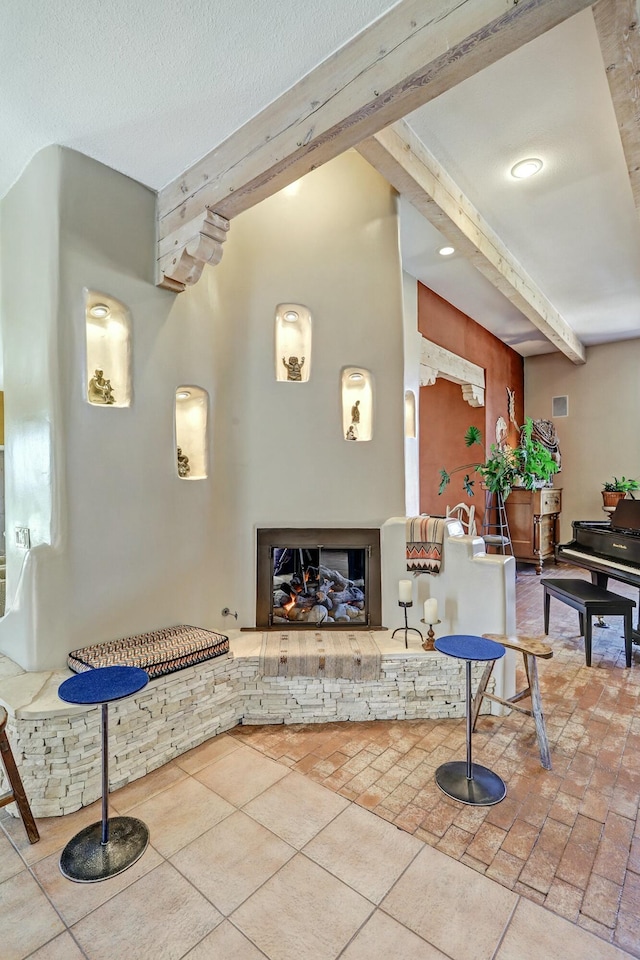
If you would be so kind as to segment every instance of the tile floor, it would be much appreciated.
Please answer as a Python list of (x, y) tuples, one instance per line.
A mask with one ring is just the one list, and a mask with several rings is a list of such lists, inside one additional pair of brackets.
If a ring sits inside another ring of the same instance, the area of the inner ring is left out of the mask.
[[(0, 960), (181, 960), (376, 960), (393, 956), (408, 960), (610, 960), (640, 955), (640, 826), (637, 819), (640, 788), (640, 650), (634, 648), (635, 669), (626, 672), (616, 620), (594, 640), (594, 667), (586, 670), (573, 613), (558, 605), (551, 610), (555, 657), (540, 667), (554, 769), (548, 773), (539, 766), (535, 738), (525, 717), (484, 718), (474, 740), (478, 758), (506, 776), (509, 796), (497, 807), (474, 809), (450, 802), (433, 787), (433, 769), (443, 760), (464, 755), (464, 726), (462, 721), (423, 721), (290, 727), (244, 727), (209, 742), (111, 795), (112, 813), (132, 813), (148, 823), (153, 843), (139, 862), (117, 878), (83, 886), (64, 879), (57, 868), (61, 847), (79, 828), (100, 818), (99, 803), (66, 817), (40, 820), (41, 842), (29, 846), (21, 823), (0, 810)], [(542, 592), (536, 577), (525, 573), (518, 582), (520, 631), (538, 632)]]

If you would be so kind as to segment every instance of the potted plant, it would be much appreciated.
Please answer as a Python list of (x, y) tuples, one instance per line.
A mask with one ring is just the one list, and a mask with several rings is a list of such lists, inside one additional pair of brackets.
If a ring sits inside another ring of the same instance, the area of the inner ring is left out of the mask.
[(462, 471), (467, 471), (463, 478), (463, 486), (468, 496), (473, 497), (475, 480), (471, 479), (470, 470), (476, 472), (481, 478), (485, 488), (491, 492), (501, 494), (504, 499), (509, 495), (516, 473), (516, 456), (514, 450), (508, 446), (501, 448), (494, 444), (491, 446), (488, 458), (483, 444), (481, 431), (475, 426), (470, 426), (465, 433), (464, 441), (467, 448), (476, 445), (481, 446), (485, 456), (483, 461), (466, 464), (456, 468), (449, 472), (442, 468), (440, 472), (440, 481), (438, 493), (442, 494), (449, 483), (453, 474)]
[(549, 484), (553, 475), (558, 471), (558, 466), (547, 447), (533, 437), (533, 418), (527, 417), (521, 429), (521, 436), (520, 445), (514, 450), (517, 464), (516, 471), (518, 484), (528, 490), (532, 490)]
[(634, 500), (633, 491), (640, 489), (640, 482), (635, 479), (629, 479), (623, 476), (620, 479), (614, 476), (612, 480), (604, 483), (602, 488), (603, 506), (611, 508), (615, 507), (619, 501), (629, 493)]

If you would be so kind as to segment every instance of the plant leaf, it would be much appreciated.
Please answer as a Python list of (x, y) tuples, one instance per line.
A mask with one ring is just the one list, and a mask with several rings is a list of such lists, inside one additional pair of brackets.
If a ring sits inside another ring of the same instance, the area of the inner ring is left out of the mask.
[(477, 426), (471, 425), (467, 430), (464, 437), (465, 446), (469, 447), (475, 444), (482, 444), (482, 437), (481, 432)]

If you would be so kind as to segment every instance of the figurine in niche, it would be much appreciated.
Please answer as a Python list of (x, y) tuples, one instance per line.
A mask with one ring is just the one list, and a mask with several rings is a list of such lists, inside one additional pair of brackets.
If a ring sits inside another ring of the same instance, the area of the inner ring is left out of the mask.
[(289, 356), (288, 362), (285, 357), (282, 357), (282, 361), (287, 370), (287, 381), (302, 381), (302, 370), (305, 360), (304, 356), (299, 360), (297, 356)]
[(345, 439), (348, 440), (354, 440), (354, 441), (358, 439), (355, 425), (352, 423), (348, 428)]
[(93, 376), (90, 380), (88, 386), (88, 396), (89, 402), (96, 404), (103, 404), (110, 405), (114, 404), (115, 400), (110, 380), (105, 380), (102, 370), (96, 369)]
[(354, 405), (352, 406), (351, 411), (352, 424), (356, 424), (360, 422), (360, 412), (359, 408), (360, 400), (356, 400)]
[(190, 470), (189, 457), (183, 454), (181, 447), (177, 447), (177, 464), (178, 476), (183, 478), (189, 476)]

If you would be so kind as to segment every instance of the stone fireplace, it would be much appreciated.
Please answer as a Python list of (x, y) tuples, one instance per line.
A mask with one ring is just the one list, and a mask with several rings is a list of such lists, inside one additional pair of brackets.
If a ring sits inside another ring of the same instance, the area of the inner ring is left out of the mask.
[(380, 532), (378, 528), (262, 528), (257, 530), (257, 582), (256, 627), (266, 629), (369, 629), (381, 626), (381, 589)]

